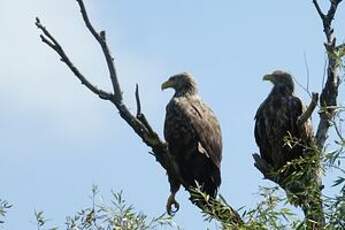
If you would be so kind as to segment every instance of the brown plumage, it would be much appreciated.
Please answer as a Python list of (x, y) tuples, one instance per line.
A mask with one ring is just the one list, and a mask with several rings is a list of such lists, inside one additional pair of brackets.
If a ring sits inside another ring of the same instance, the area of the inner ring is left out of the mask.
[[(258, 109), (255, 118), (255, 139), (258, 146), (259, 146), (261, 158), (273, 166), (275, 170), (279, 169), (289, 161), (290, 161), (306, 154), (309, 146), (310, 146), (313, 140), (313, 132), (310, 120), (309, 120), (300, 126), (297, 125), (297, 121), (304, 111), (304, 107), (301, 100), (294, 95), (294, 83), (290, 74), (282, 71), (276, 71), (271, 74), (265, 75), (263, 79), (273, 82), (273, 88), (271, 92)], [(294, 138), (299, 141), (299, 144), (290, 146), (285, 143), (284, 138), (290, 134)]]
[(166, 108), (166, 116), (164, 128), (164, 135), (168, 145), (169, 151), (174, 160), (180, 179), (172, 177), (169, 179), (171, 186), (171, 195), (168, 201), (167, 208), (169, 210), (171, 205), (175, 202), (174, 196), (181, 184), (187, 189), (196, 186), (195, 180), (201, 186), (203, 191), (213, 197), (217, 195), (217, 190), (221, 183), (221, 178), (220, 167), (222, 155), (222, 140), (220, 127), (216, 117), (212, 110), (202, 101), (198, 94), (196, 83), (190, 74), (185, 73), (172, 76), (169, 80), (162, 84), (162, 89), (171, 87), (176, 91)]

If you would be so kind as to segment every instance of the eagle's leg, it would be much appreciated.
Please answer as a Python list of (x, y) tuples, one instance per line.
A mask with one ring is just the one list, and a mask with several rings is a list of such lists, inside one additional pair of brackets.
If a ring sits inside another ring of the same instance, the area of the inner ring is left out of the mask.
[(169, 178), (171, 194), (170, 194), (168, 199), (167, 202), (166, 207), (167, 213), (171, 216), (173, 216), (178, 212), (179, 208), (180, 207), (178, 202), (176, 201), (175, 196), (178, 191), (180, 187), (180, 183), (174, 179), (170, 178)]
[(168, 199), (166, 207), (167, 211), (167, 213), (171, 216), (173, 216), (178, 212), (179, 208), (179, 203), (176, 201), (175, 196), (176, 193), (171, 193)]

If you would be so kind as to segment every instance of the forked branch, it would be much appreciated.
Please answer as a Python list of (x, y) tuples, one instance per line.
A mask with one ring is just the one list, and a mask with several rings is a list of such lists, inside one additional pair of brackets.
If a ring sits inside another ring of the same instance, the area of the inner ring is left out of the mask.
[(105, 32), (103, 31), (98, 34), (91, 23), (88, 17), (84, 4), (82, 0), (76, 0), (79, 6), (85, 23), (90, 32), (100, 45), (106, 60), (110, 76), (114, 91), (114, 93), (110, 93), (98, 88), (90, 82), (87, 79), (71, 61), (60, 44), (40, 22), (39, 18), (36, 18), (36, 26), (42, 33), (40, 36), (43, 43), (47, 44), (51, 48), (59, 55), (61, 59), (80, 81), (91, 91), (103, 99), (112, 102), (118, 110), (121, 116), (143, 141), (147, 145), (152, 148), (153, 155), (165, 170), (166, 169), (169, 176), (171, 169), (169, 156), (166, 144), (161, 140), (156, 132), (152, 129), (145, 116), (141, 111), (141, 107), (138, 88), (137, 86), (136, 95), (138, 110), (136, 116), (131, 113), (123, 101), (121, 89), (117, 76), (113, 58), (111, 56), (105, 37)]
[(98, 87), (89, 82), (79, 70), (74, 65), (70, 60), (63, 49), (57, 41), (41, 23), (38, 17), (36, 20), (35, 24), (37, 28), (41, 30), (43, 34), (39, 35), (43, 43), (47, 44), (47, 45), (58, 53), (60, 57), (62, 62), (64, 62), (81, 82), (84, 85), (91, 91), (96, 94), (102, 99), (106, 100), (110, 100), (113, 98), (113, 94), (107, 92), (97, 88)]
[(84, 4), (82, 0), (76, 0), (79, 5), (82, 16), (86, 26), (90, 32), (97, 41), (101, 47), (105, 58), (106, 60), (109, 72), (113, 87), (114, 93), (116, 100), (121, 101), (122, 99), (122, 93), (120, 85), (118, 80), (114, 63), (113, 58), (111, 55), (111, 53), (106, 41), (106, 35), (105, 31), (101, 31), (100, 33), (97, 33), (90, 21)]
[(42, 33), (40, 36), (43, 43), (47, 44), (51, 48), (59, 55), (61, 59), (81, 82), (83, 84), (91, 91), (103, 99), (112, 102), (116, 107), (120, 113), (120, 115), (132, 128), (141, 138), (145, 144), (152, 148), (157, 160), (167, 171), (169, 167), (168, 162), (169, 162), (166, 145), (153, 130), (147, 121), (145, 117), (141, 112), (141, 108), (138, 90), (138, 88), (136, 94), (138, 109), (139, 113), (135, 116), (131, 113), (123, 101), (121, 89), (117, 76), (113, 58), (111, 56), (105, 37), (105, 32), (103, 31), (98, 34), (89, 20), (84, 4), (82, 0), (76, 0), (79, 5), (84, 21), (90, 32), (100, 45), (106, 60), (110, 76), (114, 91), (114, 93), (110, 93), (98, 88), (90, 82), (87, 79), (71, 61), (60, 44), (40, 22), (39, 18), (36, 18), (35, 24)]
[(331, 121), (334, 117), (337, 106), (338, 89), (340, 84), (339, 72), (340, 68), (338, 59), (343, 57), (338, 55), (338, 51), (344, 46), (344, 44), (336, 45), (336, 39), (332, 25), (338, 6), (343, 0), (330, 0), (330, 6), (326, 14), (324, 14), (317, 0), (313, 0), (313, 3), (322, 21), (323, 26), (323, 30), (325, 34), (326, 38), (325, 46), (328, 57), (327, 76), (327, 80), (325, 85), (322, 91), (320, 99), (321, 110), (320, 115), (320, 120), (316, 135), (316, 140), (319, 147), (321, 150), (323, 148), (328, 137), (328, 131), (331, 125)]
[(334, 19), (338, 6), (342, 1), (343, 0), (330, 0), (330, 6), (328, 11), (327, 14), (324, 14), (317, 0), (313, 0), (313, 3), (322, 21), (324, 29), (324, 32), (326, 36), (327, 41), (329, 44), (334, 42), (335, 44), (335, 39), (333, 36), (334, 31), (332, 27), (332, 22)]

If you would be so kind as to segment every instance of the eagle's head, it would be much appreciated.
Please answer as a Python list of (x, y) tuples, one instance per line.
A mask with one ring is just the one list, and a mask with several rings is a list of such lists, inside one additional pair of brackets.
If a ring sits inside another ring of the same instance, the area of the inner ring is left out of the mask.
[(184, 73), (177, 74), (172, 76), (165, 82), (161, 85), (161, 89), (163, 90), (169, 88), (173, 88), (176, 93), (174, 94), (179, 96), (186, 95), (193, 95), (197, 93), (197, 85), (195, 81), (190, 73), (182, 72)]
[(263, 78), (263, 80), (272, 82), (274, 86), (282, 87), (287, 88), (293, 92), (294, 90), (294, 84), (292, 76), (288, 73), (280, 70), (276, 70), (270, 74), (266, 74)]

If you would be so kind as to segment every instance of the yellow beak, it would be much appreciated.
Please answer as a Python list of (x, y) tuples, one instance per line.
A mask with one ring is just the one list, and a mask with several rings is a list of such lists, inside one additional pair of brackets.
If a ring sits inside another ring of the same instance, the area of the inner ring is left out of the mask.
[(162, 90), (173, 87), (174, 86), (174, 82), (170, 80), (167, 81), (163, 83), (162, 82), (161, 89)]
[(265, 75), (264, 74), (263, 80), (266, 81), (272, 81), (273, 79), (273, 75), (269, 74)]

